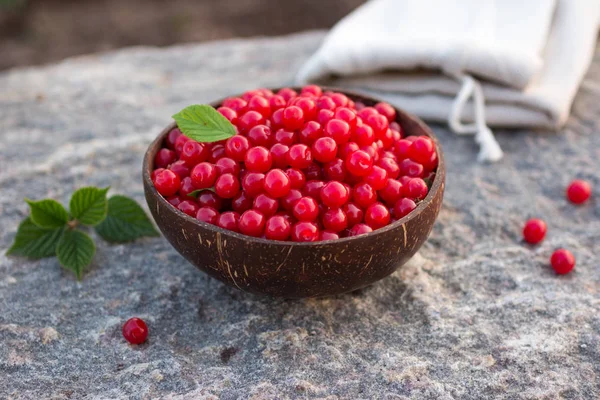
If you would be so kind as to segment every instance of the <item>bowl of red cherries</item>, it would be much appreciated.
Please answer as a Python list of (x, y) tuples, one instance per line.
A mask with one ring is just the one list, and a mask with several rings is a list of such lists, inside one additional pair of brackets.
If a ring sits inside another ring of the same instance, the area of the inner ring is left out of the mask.
[(209, 104), (189, 106), (174, 116), (175, 121), (164, 129), (147, 150), (143, 166), (145, 196), (154, 219), (168, 241), (190, 262), (208, 274), (238, 289), (254, 293), (290, 298), (328, 296), (355, 290), (388, 276), (413, 256), (428, 237), (441, 207), (445, 181), (444, 159), (438, 142), (431, 130), (419, 119), (380, 100), (356, 93), (310, 85), (300, 88), (256, 89)]

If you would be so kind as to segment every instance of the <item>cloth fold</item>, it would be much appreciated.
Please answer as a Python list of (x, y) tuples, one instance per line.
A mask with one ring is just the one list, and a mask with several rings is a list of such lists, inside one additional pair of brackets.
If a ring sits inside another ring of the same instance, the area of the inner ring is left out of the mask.
[[(377, 94), (393, 104), (428, 120), (445, 121), (457, 132), (474, 121), (476, 129), (462, 129), (463, 133), (477, 133), (477, 142), (490, 144), (485, 127), (532, 127), (559, 129), (567, 120), (573, 99), (592, 58), (600, 21), (600, 0), (462, 0), (451, 2), (444, 0), (371, 0), (340, 21), (327, 36), (319, 49), (306, 63), (297, 75), (300, 82), (326, 82)], [(465, 77), (471, 77), (473, 86), (468, 101), (459, 102), (457, 95), (465, 85)], [(480, 160), (498, 160), (498, 152), (490, 147), (480, 154)], [(485, 97), (484, 123), (478, 118)], [(479, 101), (475, 93), (479, 90), (482, 95)]]

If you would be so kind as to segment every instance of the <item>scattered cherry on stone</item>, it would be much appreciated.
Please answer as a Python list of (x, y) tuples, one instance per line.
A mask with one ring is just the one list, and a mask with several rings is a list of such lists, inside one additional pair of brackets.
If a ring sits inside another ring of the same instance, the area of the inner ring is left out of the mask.
[(143, 343), (147, 340), (148, 334), (148, 328), (146, 324), (141, 318), (133, 317), (126, 321), (122, 328), (122, 333), (124, 338), (131, 344), (138, 345)]

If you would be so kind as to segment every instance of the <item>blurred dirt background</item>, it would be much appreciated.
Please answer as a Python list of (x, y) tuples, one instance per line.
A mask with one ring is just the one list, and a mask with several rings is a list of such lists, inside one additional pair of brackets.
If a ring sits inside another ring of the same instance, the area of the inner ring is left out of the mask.
[(158, 0), (0, 0), (0, 70), (17, 66), (40, 64), (56, 61), (70, 56), (108, 50), (127, 46), (142, 45), (165, 46), (176, 43), (209, 41), (223, 38), (279, 35), (306, 30), (329, 28), (342, 17), (361, 4), (364, 0)]

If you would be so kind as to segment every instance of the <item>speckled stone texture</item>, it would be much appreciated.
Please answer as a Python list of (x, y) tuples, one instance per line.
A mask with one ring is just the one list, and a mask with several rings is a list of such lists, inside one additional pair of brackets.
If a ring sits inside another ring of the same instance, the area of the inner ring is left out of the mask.
[[(578, 97), (568, 126), (561, 132), (498, 131), (498, 138), (508, 156), (495, 166), (475, 163), (477, 148), (471, 139), (452, 135), (444, 127), (434, 127), (445, 149), (448, 168), (446, 199), (430, 240), (405, 268), (365, 290), (332, 298), (301, 301), (272, 300), (242, 293), (213, 280), (192, 267), (162, 238), (147, 239), (128, 245), (99, 244), (94, 264), (80, 284), (53, 259), (32, 262), (3, 255), (27, 209), (21, 198), (51, 196), (66, 202), (73, 189), (83, 185), (111, 185), (113, 192), (133, 196), (142, 203), (141, 162), (146, 146), (170, 120), (171, 114), (189, 103), (204, 102), (245, 89), (291, 83), (294, 71), (318, 47), (322, 32), (280, 38), (233, 41), (162, 49), (134, 48), (113, 53), (72, 59), (54, 66), (9, 71), (0, 75), (0, 360), (0, 399), (57, 399), (306, 399), (591, 399), (600, 397), (600, 173), (600, 49)], [(568, 204), (564, 196), (565, 185), (575, 176), (592, 181), (597, 198), (580, 208)], [(121, 324), (134, 314), (149, 322), (150, 338), (146, 345), (131, 347), (121, 338)], [(530, 216), (546, 218), (550, 229), (546, 241), (536, 248), (522, 244), (520, 232), (523, 221)], [(547, 265), (551, 251), (561, 246), (571, 249), (578, 260), (575, 273), (557, 278)]]

